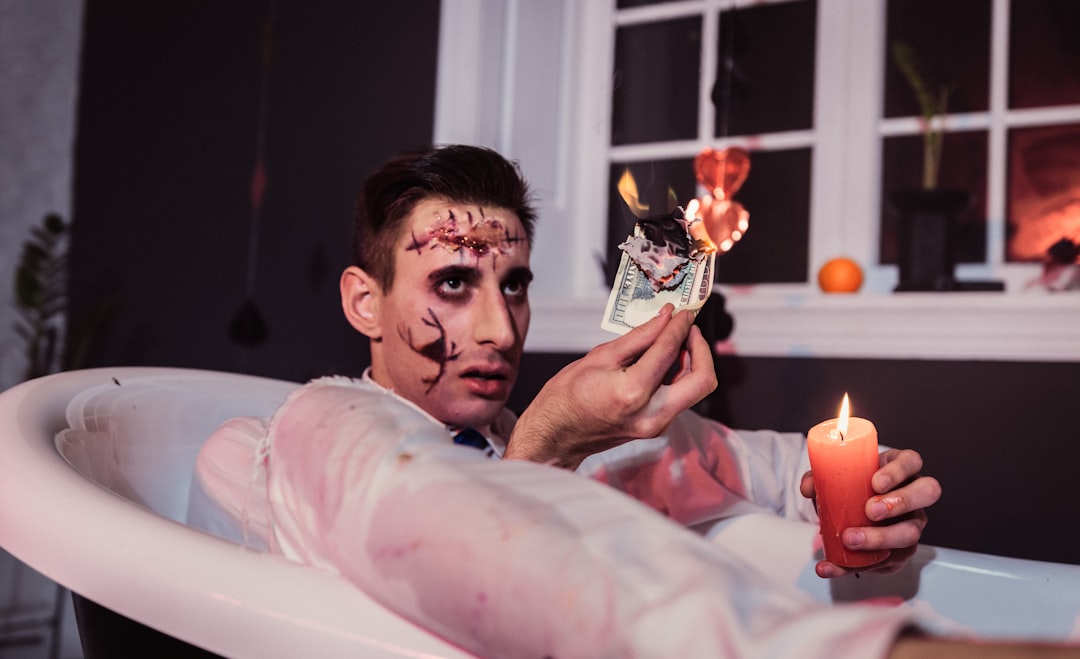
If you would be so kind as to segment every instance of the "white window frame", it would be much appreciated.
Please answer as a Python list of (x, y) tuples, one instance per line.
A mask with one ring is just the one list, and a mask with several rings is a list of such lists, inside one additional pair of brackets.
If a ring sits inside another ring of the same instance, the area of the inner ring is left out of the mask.
[[(1004, 263), (1005, 152), (1007, 127), (1080, 120), (1080, 107), (1010, 112), (1005, 106), (1009, 0), (993, 0), (991, 101), (990, 112), (947, 117), (948, 130), (989, 129), (988, 263), (957, 267), (960, 279), (1004, 279), (1006, 293), (892, 293), (897, 279), (896, 266), (877, 266), (881, 137), (918, 132), (915, 118), (881, 120), (886, 0), (819, 0), (814, 130), (724, 141), (707, 139), (651, 145), (609, 146), (614, 25), (676, 14), (705, 12), (702, 86), (707, 89), (715, 75), (716, 9), (747, 5), (751, 0), (688, 0), (615, 12), (613, 0), (442, 0), (434, 135), (436, 142), (484, 143), (519, 161), (539, 197), (540, 220), (532, 258), (537, 280), (532, 290), (533, 320), (526, 349), (543, 352), (583, 352), (613, 336), (598, 328), (609, 288), (596, 261), (606, 240), (607, 171), (613, 160), (694, 155), (703, 146), (743, 145), (755, 149), (813, 146), (808, 284), (719, 286), (735, 319), (735, 332), (719, 350), (746, 356), (768, 356), (1080, 361), (1080, 293), (1045, 293), (1023, 287), (1038, 274), (1038, 265)], [(826, 295), (817, 290), (814, 273), (829, 257), (849, 254), (865, 266), (866, 284), (856, 295)], [(699, 135), (710, 135), (713, 116), (711, 102), (702, 98)]]

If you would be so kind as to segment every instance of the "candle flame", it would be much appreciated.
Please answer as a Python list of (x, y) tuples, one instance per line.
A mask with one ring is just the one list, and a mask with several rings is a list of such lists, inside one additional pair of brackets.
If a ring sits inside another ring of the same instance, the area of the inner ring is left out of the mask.
[(843, 398), (838, 417), (837, 429), (842, 439), (844, 435), (848, 432), (850, 410), (849, 398), (847, 393), (845, 393)]

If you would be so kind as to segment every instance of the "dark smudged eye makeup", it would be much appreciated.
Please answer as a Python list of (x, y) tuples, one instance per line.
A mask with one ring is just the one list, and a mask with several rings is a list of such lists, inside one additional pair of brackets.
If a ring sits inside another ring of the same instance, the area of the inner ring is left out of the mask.
[(520, 299), (524, 299), (527, 295), (528, 289), (533, 277), (532, 272), (526, 268), (515, 268), (506, 279), (502, 286), (505, 295)]
[(431, 283), (433, 292), (441, 298), (450, 301), (461, 300), (468, 296), (470, 286), (474, 284), (478, 276), (475, 270), (466, 267), (456, 266), (451, 266), (438, 269), (428, 274), (428, 278)]
[(505, 295), (517, 298), (523, 298), (527, 295), (529, 281), (520, 279), (512, 279), (503, 284), (503, 291)]
[[(442, 299), (451, 302), (464, 302), (470, 299), (474, 288), (480, 285), (483, 274), (475, 268), (456, 266), (452, 266), (435, 270), (428, 276), (435, 294)], [(503, 295), (515, 302), (526, 301), (528, 288), (533, 277), (532, 272), (526, 267), (512, 269), (501, 282), (500, 287)]]
[(435, 291), (440, 297), (447, 299), (457, 299), (463, 297), (466, 293), (466, 283), (462, 278), (448, 278), (443, 280), (436, 286)]

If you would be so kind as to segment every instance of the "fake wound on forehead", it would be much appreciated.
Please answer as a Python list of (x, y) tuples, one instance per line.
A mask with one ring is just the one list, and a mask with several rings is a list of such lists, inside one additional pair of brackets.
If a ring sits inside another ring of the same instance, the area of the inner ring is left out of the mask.
[(452, 208), (447, 210), (445, 217), (440, 213), (436, 213), (434, 223), (420, 234), (413, 232), (411, 242), (405, 249), (419, 253), (425, 249), (443, 248), (451, 252), (468, 251), (478, 258), (490, 254), (494, 256), (510, 254), (517, 244), (526, 240), (525, 236), (512, 232), (508, 226), (496, 216), (487, 216), (481, 207), (476, 214), (470, 211), (456, 211)]

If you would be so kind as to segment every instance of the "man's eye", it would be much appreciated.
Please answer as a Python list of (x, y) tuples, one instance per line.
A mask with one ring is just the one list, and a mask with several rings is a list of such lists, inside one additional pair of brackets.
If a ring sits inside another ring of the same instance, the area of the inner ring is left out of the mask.
[(465, 281), (459, 278), (450, 278), (441, 281), (437, 287), (437, 291), (441, 294), (448, 295), (454, 295), (459, 294), (465, 290)]
[(503, 290), (506, 295), (517, 297), (522, 297), (527, 293), (528, 283), (521, 280), (513, 280), (504, 284)]

